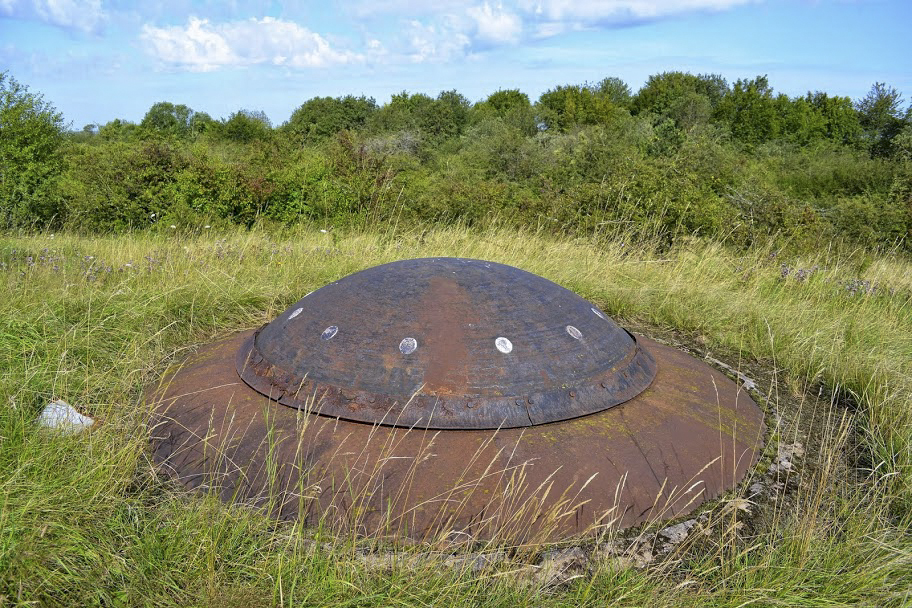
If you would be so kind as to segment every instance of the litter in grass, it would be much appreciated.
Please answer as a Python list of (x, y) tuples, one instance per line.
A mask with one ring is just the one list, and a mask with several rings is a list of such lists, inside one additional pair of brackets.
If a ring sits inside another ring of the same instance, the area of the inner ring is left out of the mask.
[(61, 400), (56, 400), (51, 402), (44, 408), (39, 416), (38, 421), (40, 426), (57, 430), (71, 434), (78, 434), (94, 425), (95, 420), (81, 414), (69, 404)]

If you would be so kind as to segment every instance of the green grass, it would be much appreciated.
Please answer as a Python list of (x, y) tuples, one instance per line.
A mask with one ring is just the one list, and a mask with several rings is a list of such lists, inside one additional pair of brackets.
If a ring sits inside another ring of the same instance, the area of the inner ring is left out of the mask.
[[(904, 605), (912, 599), (912, 264), (906, 259), (822, 252), (812, 258), (783, 260), (763, 247), (737, 254), (715, 244), (695, 241), (661, 254), (647, 244), (556, 240), (545, 235), (494, 229), (481, 233), (455, 228), (417, 232), (328, 233), (303, 228), (283, 235), (241, 231), (212, 237), (180, 233), (100, 237), (49, 234), (0, 236), (0, 548), (0, 603), (139, 605), (607, 605)], [(622, 322), (677, 335), (728, 360), (770, 370), (770, 408), (805, 403), (804, 391), (822, 386), (834, 396), (821, 414), (820, 441), (797, 493), (748, 533), (739, 529), (737, 509), (709, 537), (642, 571), (608, 560), (571, 582), (551, 590), (515, 572), (525, 569), (520, 559), (480, 573), (407, 557), (425, 549), (408, 549), (386, 569), (365, 567), (362, 550), (383, 548), (376, 542), (332, 535), (182, 492), (155, 475), (148, 458), (142, 390), (191, 348), (234, 330), (262, 324), (309, 291), (359, 269), (396, 259), (438, 255), (483, 258), (514, 265), (547, 277), (595, 301)], [(60, 397), (103, 422), (97, 429), (76, 438), (40, 432), (33, 423), (44, 403)], [(795, 273), (817, 267), (808, 277)]]

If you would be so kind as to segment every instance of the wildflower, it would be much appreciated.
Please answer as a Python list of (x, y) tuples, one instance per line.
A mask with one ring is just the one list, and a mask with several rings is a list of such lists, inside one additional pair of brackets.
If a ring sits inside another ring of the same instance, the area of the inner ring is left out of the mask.
[(170, 225), (171, 230), (172, 229), (175, 229), (176, 227), (176, 225), (172, 225), (174, 224)]
[(206, 225), (205, 224), (204, 229), (210, 229), (210, 225)]
[(791, 268), (786, 264), (782, 264), (780, 267), (780, 275), (782, 279), (784, 279), (788, 277), (791, 271)]

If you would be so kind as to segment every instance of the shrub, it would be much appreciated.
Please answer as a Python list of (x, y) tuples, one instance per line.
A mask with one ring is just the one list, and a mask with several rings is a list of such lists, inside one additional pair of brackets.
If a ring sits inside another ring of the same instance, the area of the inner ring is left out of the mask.
[(57, 188), (63, 165), (64, 126), (62, 115), (40, 95), (30, 93), (27, 86), (21, 84), (5, 72), (0, 72), (0, 226), (16, 227), (62, 221), (62, 209)]
[(283, 131), (294, 135), (305, 141), (319, 141), (334, 135), (343, 130), (355, 130), (363, 128), (372, 114), (378, 110), (374, 98), (348, 96), (342, 97), (316, 97), (307, 101), (295, 110), (288, 121), (283, 127)]

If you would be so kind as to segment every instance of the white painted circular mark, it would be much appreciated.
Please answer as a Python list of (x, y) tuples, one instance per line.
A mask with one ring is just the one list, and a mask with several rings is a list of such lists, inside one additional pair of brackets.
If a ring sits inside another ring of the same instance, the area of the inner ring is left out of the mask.
[(322, 332), (321, 337), (324, 340), (329, 340), (337, 334), (338, 330), (338, 326), (329, 326)]
[(599, 310), (593, 307), (592, 309), (591, 307), (592, 312), (602, 319), (606, 319), (606, 316)]
[(417, 340), (410, 337), (406, 337), (400, 342), (399, 347), (400, 352), (407, 355), (413, 353), (417, 349), (418, 345)]
[(575, 327), (569, 324), (566, 328), (567, 333), (572, 337), (578, 340), (582, 339), (582, 333)]
[(498, 337), (495, 341), (495, 345), (498, 351), (502, 353), (507, 354), (511, 352), (513, 348), (513, 346), (510, 340), (504, 337)]
[(297, 308), (289, 315), (288, 320), (291, 320), (295, 318), (303, 312), (303, 308)]

